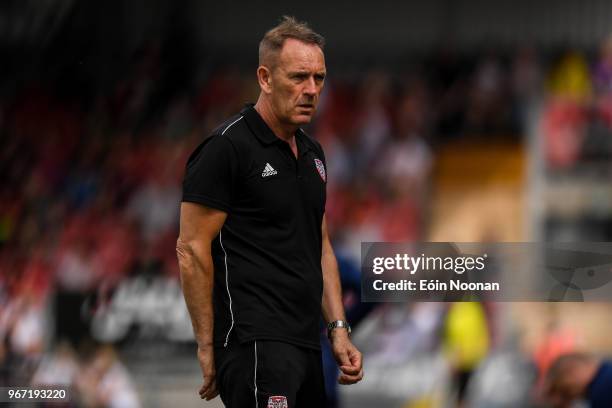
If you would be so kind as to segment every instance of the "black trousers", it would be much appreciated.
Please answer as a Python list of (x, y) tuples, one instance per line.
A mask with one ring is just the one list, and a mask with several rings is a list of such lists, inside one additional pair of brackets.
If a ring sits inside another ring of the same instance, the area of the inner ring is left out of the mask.
[(309, 349), (278, 341), (259, 340), (242, 344), (235, 342), (229, 344), (227, 348), (215, 348), (215, 361), (217, 376), (217, 383), (222, 401), (227, 408), (314, 408), (325, 407), (325, 394), (321, 355), (319, 350)]

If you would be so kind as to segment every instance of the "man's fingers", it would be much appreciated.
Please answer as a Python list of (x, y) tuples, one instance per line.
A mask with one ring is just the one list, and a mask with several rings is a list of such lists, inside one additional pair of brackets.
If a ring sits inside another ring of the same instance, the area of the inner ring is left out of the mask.
[(214, 354), (212, 348), (208, 347), (203, 347), (205, 348), (198, 347), (197, 354), (198, 359), (202, 373), (203, 379), (203, 383), (199, 391), (200, 398), (207, 399), (216, 392), (214, 360)]
[(341, 374), (339, 378), (338, 383), (344, 385), (353, 384), (360, 381), (363, 377), (363, 370), (359, 370), (358, 374), (354, 375)]
[(215, 398), (219, 395), (219, 392), (215, 386), (214, 390), (212, 390), (207, 399), (207, 400), (211, 400)]
[(206, 399), (208, 401), (209, 401), (217, 397), (219, 394), (218, 390), (215, 389), (214, 391), (209, 394), (208, 395)]
[(203, 381), (202, 390), (205, 392), (209, 389), (213, 381), (213, 378), (211, 377), (205, 377)]
[(217, 387), (216, 384), (213, 384), (213, 386), (207, 392), (205, 397), (206, 401), (209, 401), (219, 395), (219, 391), (217, 391)]
[(338, 363), (339, 363), (339, 366), (350, 366), (351, 364), (347, 350), (342, 350), (342, 351), (336, 354), (336, 358)]
[(362, 358), (361, 353), (355, 350), (349, 350), (347, 354), (349, 360), (349, 364), (341, 364), (339, 368), (345, 374), (351, 375), (355, 375), (359, 373), (362, 369)]
[(361, 368), (357, 366), (347, 365), (343, 365), (339, 367), (343, 374), (351, 375), (355, 375), (359, 373), (361, 369)]
[(210, 391), (213, 386), (216, 388), (216, 384), (214, 379), (214, 375), (212, 375), (204, 378), (202, 387), (200, 388), (199, 393), (201, 398), (205, 398), (206, 396)]
[(219, 393), (217, 389), (216, 382), (217, 381), (213, 381), (213, 382), (205, 394), (204, 397), (207, 401), (214, 399)]
[(339, 384), (344, 385), (349, 385), (354, 383), (353, 379), (350, 377), (345, 375), (341, 375), (339, 378)]
[(362, 367), (362, 355), (359, 351), (355, 350), (351, 352), (349, 357), (351, 362), (353, 366), (358, 367), (360, 370)]
[(346, 340), (346, 344), (338, 344), (334, 354), (338, 363), (341, 374), (338, 379), (338, 384), (353, 384), (361, 380), (363, 376), (362, 357), (361, 353), (350, 343), (350, 340)]
[(361, 373), (358, 374), (360, 375), (350, 375), (342, 374), (338, 379), (338, 384), (345, 385), (354, 384), (360, 381), (363, 377)]

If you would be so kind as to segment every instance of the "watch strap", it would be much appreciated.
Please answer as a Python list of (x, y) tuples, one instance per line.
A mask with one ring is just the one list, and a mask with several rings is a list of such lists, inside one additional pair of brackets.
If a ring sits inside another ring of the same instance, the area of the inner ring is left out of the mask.
[(348, 334), (350, 335), (351, 333), (351, 327), (349, 323), (347, 321), (343, 320), (336, 320), (328, 323), (327, 328), (327, 332), (328, 338), (331, 337), (331, 333), (334, 329), (339, 328), (344, 328), (346, 329)]

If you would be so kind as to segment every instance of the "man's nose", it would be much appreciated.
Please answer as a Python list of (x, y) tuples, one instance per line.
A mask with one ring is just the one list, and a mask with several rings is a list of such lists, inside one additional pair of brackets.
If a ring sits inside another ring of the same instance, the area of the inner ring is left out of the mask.
[(313, 77), (310, 77), (306, 82), (305, 86), (303, 90), (303, 93), (309, 96), (315, 96), (317, 92), (317, 87), (315, 81)]

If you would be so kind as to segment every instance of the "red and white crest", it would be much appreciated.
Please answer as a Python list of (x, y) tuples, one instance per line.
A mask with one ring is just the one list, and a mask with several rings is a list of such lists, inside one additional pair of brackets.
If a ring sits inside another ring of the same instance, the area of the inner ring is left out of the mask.
[(314, 161), (319, 174), (323, 181), (326, 182), (326, 174), (325, 167), (323, 163), (320, 159), (316, 158), (315, 157)]
[(284, 396), (270, 396), (268, 400), (267, 408), (288, 408), (287, 398)]

